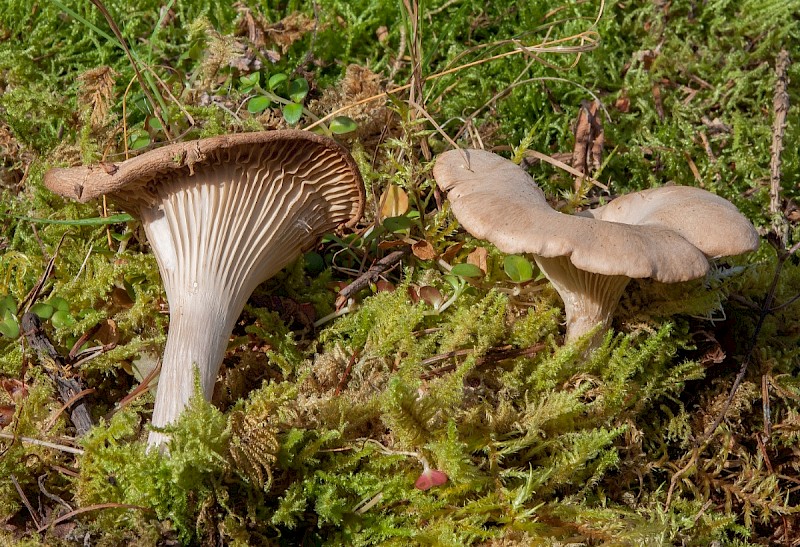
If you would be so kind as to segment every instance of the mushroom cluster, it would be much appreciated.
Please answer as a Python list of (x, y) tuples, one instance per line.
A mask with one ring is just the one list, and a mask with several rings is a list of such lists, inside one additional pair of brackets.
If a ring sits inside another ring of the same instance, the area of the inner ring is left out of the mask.
[[(153, 426), (166, 426), (179, 416), (193, 392), (194, 366), (198, 369), (204, 395), (209, 400), (235, 322), (254, 289), (314, 245), (320, 236), (341, 226), (352, 226), (361, 216), (364, 204), (364, 186), (358, 168), (349, 153), (335, 141), (308, 132), (289, 130), (221, 136), (164, 146), (118, 164), (52, 169), (45, 174), (45, 185), (55, 193), (84, 202), (105, 194), (140, 219), (158, 264), (169, 304), (170, 322), (152, 420)], [(147, 440), (151, 446), (162, 445), (168, 437), (154, 430)]]
[(740, 254), (755, 250), (759, 243), (758, 235), (751, 223), (727, 200), (699, 188), (680, 186), (665, 186), (622, 196), (601, 207), (574, 215), (561, 214), (549, 206), (543, 193), (524, 170), (509, 160), (484, 150), (451, 150), (437, 157), (433, 173), (439, 187), (447, 193), (454, 214), (464, 228), (475, 237), (488, 240), (505, 253), (530, 253), (564, 301), (567, 326), (566, 341), (574, 341), (601, 324), (592, 344), (596, 344), (610, 324), (615, 308), (629, 281), (634, 278), (650, 278), (665, 283), (684, 282), (704, 276), (709, 270), (709, 259)]

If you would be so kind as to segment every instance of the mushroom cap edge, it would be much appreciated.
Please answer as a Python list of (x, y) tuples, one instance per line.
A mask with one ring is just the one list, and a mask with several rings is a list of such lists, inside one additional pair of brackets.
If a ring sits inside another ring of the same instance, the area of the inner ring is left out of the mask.
[(201, 139), (169, 144), (144, 153), (119, 163), (101, 163), (97, 165), (49, 169), (44, 176), (44, 185), (54, 193), (85, 203), (103, 195), (121, 192), (128, 184), (165, 172), (186, 167), (192, 169), (201, 164), (209, 154), (223, 150), (249, 145), (256, 146), (278, 141), (301, 141), (310, 142), (338, 153), (353, 173), (354, 185), (358, 195), (358, 202), (349, 221), (343, 224), (350, 228), (361, 218), (365, 205), (365, 192), (362, 177), (354, 159), (344, 147), (333, 139), (302, 130), (290, 129), (222, 135)]

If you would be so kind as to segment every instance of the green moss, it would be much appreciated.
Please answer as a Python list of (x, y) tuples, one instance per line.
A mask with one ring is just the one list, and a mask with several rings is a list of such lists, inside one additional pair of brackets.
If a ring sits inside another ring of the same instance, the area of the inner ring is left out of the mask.
[[(386, 132), (349, 143), (367, 182), (367, 217), (352, 235), (329, 236), (315, 249), (325, 270), (313, 276), (301, 259), (260, 288), (237, 325), (214, 405), (196, 397), (171, 432), (170, 458), (143, 449), (151, 396), (140, 397), (99, 424), (82, 440), (83, 456), (17, 441), (0, 455), (0, 517), (12, 524), (29, 519), (11, 475), (31, 499), (40, 499), (40, 483), (75, 507), (119, 503), (137, 507), (96, 509), (71, 519), (102, 545), (125, 543), (383, 545), (553, 544), (566, 541), (615, 544), (745, 545), (777, 540), (774, 531), (795, 517), (797, 471), (800, 272), (795, 256), (786, 261), (774, 287), (775, 307), (754, 334), (779, 261), (768, 243), (752, 255), (727, 261), (704, 280), (672, 286), (633, 282), (601, 347), (589, 354), (580, 343), (563, 347), (560, 302), (542, 280), (515, 287), (502, 270), (503, 253), (464, 234), (445, 205), (437, 210), (427, 146), (437, 153), (450, 145), (399, 92), (374, 124)], [(527, 149), (551, 154), (573, 150), (573, 122), (582, 101), (598, 96), (604, 105), (605, 164), (599, 176), (617, 194), (671, 182), (705, 187), (731, 200), (760, 228), (769, 226), (768, 189), (775, 56), (798, 38), (798, 1), (608, 3), (597, 22), (597, 3), (514, 2), (509, 4), (437, 0), (420, 5), (420, 67), (423, 77), (498, 54), (509, 55), (425, 81), (415, 100), (452, 138), (466, 122), (459, 144), (507, 147), (519, 162)], [(124, 132), (142, 131), (154, 112), (107, 23), (90, 3), (77, 5), (0, 1), (0, 181), (24, 179), (21, 190), (3, 189), (0, 223), (0, 294), (21, 302), (56, 256), (38, 301), (62, 297), (74, 322), (60, 326), (45, 320), (45, 330), (63, 355), (84, 331), (112, 319), (120, 336), (116, 347), (72, 369), (95, 391), (87, 401), (99, 420), (137, 385), (129, 364), (144, 353), (158, 356), (165, 339), (164, 294), (155, 262), (136, 222), (107, 226), (42, 225), (15, 217), (73, 219), (99, 217), (99, 204), (80, 205), (52, 196), (41, 184), (48, 167), (124, 157)], [(245, 7), (191, 1), (171, 3), (172, 12), (161, 21), (161, 2), (105, 2), (163, 105), (173, 138), (186, 139), (276, 126), (280, 113), (249, 114), (240, 77), (258, 72), (262, 82), (275, 73), (302, 74), (311, 83), (309, 107), (324, 110), (325, 90), (357, 84), (341, 79), (351, 62), (380, 73), (389, 88), (409, 82), (412, 26), (403, 3), (380, 0), (263, 2)], [(56, 441), (73, 433), (51, 381), (21, 339), (0, 338), (0, 373), (26, 382), (29, 394), (20, 401), (0, 389), (0, 404), (15, 404), (14, 423), (3, 431)], [(317, 319), (334, 312), (333, 282), (349, 281), (403, 240), (426, 240), (438, 255), (433, 261), (406, 255), (399, 268), (383, 274), (397, 289), (360, 291), (351, 310), (316, 332), (260, 305), (267, 296), (313, 306)], [(248, 14), (257, 25), (274, 23), (298, 11), (317, 24), (284, 49), (270, 45), (258, 52), (248, 41)], [(102, 65), (114, 69), (104, 125), (92, 127), (79, 76)], [(782, 170), (782, 198), (798, 201), (798, 109), (788, 111)], [(569, 196), (573, 177), (542, 163), (529, 170), (550, 197), (566, 197), (568, 210), (599, 196), (595, 189)], [(538, 53), (536, 60), (513, 49), (588, 31), (598, 32), (599, 46), (582, 54)], [(380, 195), (391, 184), (409, 195), (409, 227), (391, 233), (377, 214)], [(440, 260), (461, 264), (477, 246), (488, 250), (487, 274), (469, 284), (449, 278)], [(751, 361), (722, 426), (692, 461), (695, 445), (719, 413), (743, 358)], [(424, 492), (414, 487), (425, 462), (448, 475), (445, 483)], [(21, 526), (2, 538), (16, 544), (64, 543), (55, 534), (38, 539)], [(421, 285), (435, 287), (449, 303), (444, 310), (408, 296)], [(798, 63), (790, 67), (790, 103), (797, 105)], [(666, 495), (676, 471), (685, 469), (666, 507)], [(766, 386), (771, 422), (765, 424), (761, 386)], [(160, 144), (167, 135), (151, 129), (147, 139)], [(790, 227), (792, 242), (800, 236), (796, 219)], [(77, 468), (77, 478), (56, 470)], [(41, 497), (47, 511), (58, 507)]]

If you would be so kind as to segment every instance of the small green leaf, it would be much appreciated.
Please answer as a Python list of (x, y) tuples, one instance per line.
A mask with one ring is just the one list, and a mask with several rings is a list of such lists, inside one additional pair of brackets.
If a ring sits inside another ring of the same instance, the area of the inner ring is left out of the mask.
[(247, 110), (252, 114), (256, 114), (261, 112), (270, 107), (271, 101), (268, 97), (264, 96), (257, 96), (252, 98), (248, 101)]
[(19, 335), (19, 326), (15, 319), (10, 321), (4, 321), (0, 322), (0, 333), (4, 336), (9, 338), (16, 339)]
[(37, 315), (40, 319), (47, 320), (54, 314), (55, 308), (48, 304), (40, 302), (34, 305), (30, 309), (30, 311)]
[(259, 84), (260, 80), (260, 72), (255, 72), (249, 75), (245, 75), (240, 78), (240, 82), (241, 86), (240, 91), (243, 93), (249, 93), (253, 88)]
[(148, 118), (147, 123), (148, 127), (154, 131), (158, 132), (163, 130), (163, 127), (159, 119), (155, 117), (152, 117)]
[(11, 310), (12, 312), (16, 312), (17, 304), (14, 298), (10, 294), (0, 298), (0, 317), (4, 316), (4, 315), (7, 310)]
[(278, 73), (271, 76), (268, 81), (268, 87), (270, 91), (274, 91), (276, 87), (288, 79), (287, 75), (282, 73)]
[(461, 263), (456, 265), (452, 267), (450, 273), (456, 276), (464, 278), (483, 278), (484, 274), (482, 270), (478, 267), (472, 264), (465, 263)]
[(383, 224), (387, 231), (392, 233), (400, 232), (409, 229), (412, 225), (412, 221), (408, 217), (404, 216), (397, 216), (384, 219)]
[(112, 238), (116, 241), (119, 242), (127, 241), (131, 239), (133, 235), (133, 231), (127, 231), (123, 233), (119, 233), (115, 232), (111, 234)]
[(458, 291), (464, 284), (464, 280), (461, 278), (453, 275), (447, 274), (443, 276), (444, 281), (445, 281), (450, 285), (453, 290)]
[(533, 276), (533, 265), (525, 258), (518, 255), (507, 255), (504, 260), (504, 270), (511, 280), (516, 283), (522, 283), (531, 280)]
[(296, 125), (302, 117), (303, 112), (303, 108), (301, 104), (293, 103), (288, 103), (283, 108), (283, 114), (284, 118), (289, 125)]
[(0, 313), (0, 317), (2, 317), (2, 321), (0, 321), (0, 332), (4, 336), (11, 338), (17, 338), (19, 335), (19, 326), (17, 319), (12, 310), (7, 309), (2, 313)]
[(296, 103), (300, 103), (304, 100), (308, 93), (309, 89), (309, 84), (305, 78), (299, 78), (292, 81), (289, 87), (289, 98)]
[(72, 325), (76, 322), (75, 318), (67, 311), (59, 310), (53, 313), (50, 319), (53, 326), (57, 329), (68, 327)]
[(350, 118), (346, 116), (337, 116), (332, 119), (330, 125), (330, 129), (332, 133), (337, 134), (343, 134), (351, 132), (357, 129), (357, 125), (355, 121)]
[(131, 149), (136, 150), (146, 147), (151, 144), (151, 140), (150, 136), (147, 132), (140, 130), (131, 133), (129, 137), (129, 143)]
[(68, 301), (60, 297), (54, 296), (49, 299), (47, 303), (48, 304), (58, 311), (62, 311), (69, 312), (70, 307)]

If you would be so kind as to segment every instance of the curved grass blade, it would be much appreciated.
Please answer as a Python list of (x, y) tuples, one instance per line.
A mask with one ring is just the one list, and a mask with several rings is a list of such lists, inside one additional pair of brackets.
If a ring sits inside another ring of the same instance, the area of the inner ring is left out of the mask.
[(82, 219), (64, 220), (40, 218), (17, 215), (11, 215), (0, 213), (0, 217), (6, 217), (28, 222), (39, 224), (51, 224), (77, 226), (93, 226), (115, 224), (130, 221), (134, 219), (130, 214), (118, 214), (105, 217), (97, 217)]

